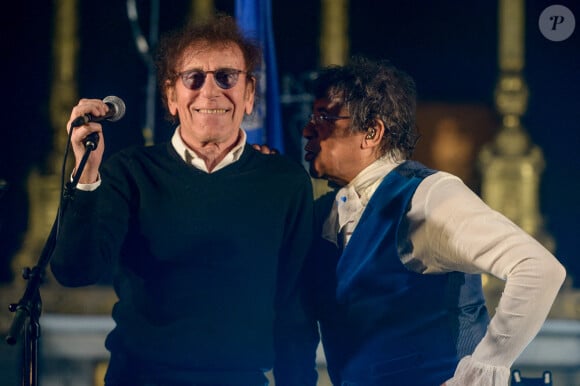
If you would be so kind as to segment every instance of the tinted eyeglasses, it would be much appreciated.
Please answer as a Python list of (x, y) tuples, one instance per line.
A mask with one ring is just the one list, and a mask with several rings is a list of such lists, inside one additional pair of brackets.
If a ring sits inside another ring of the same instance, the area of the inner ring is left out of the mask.
[(319, 124), (325, 122), (332, 122), (338, 120), (352, 118), (349, 116), (341, 116), (329, 115), (322, 113), (320, 114), (311, 114), (310, 117), (310, 122), (315, 124)]
[(221, 89), (229, 89), (233, 87), (237, 84), (240, 73), (248, 74), (246, 71), (228, 68), (222, 68), (210, 71), (204, 71), (199, 69), (189, 70), (177, 74), (181, 79), (184, 86), (191, 90), (199, 90), (204, 85), (207, 75), (208, 74), (212, 74), (215, 82)]

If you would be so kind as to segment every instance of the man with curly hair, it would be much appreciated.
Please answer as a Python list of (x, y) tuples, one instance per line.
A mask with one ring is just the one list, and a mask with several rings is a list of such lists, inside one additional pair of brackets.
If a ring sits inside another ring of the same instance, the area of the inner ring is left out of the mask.
[[(313, 323), (311, 333), (316, 336), (319, 327), (329, 372), (334, 385), (353, 386), (403, 385), (491, 386), (508, 385), (511, 365), (540, 329), (565, 278), (565, 269), (550, 252), (504, 216), (490, 208), (457, 177), (445, 172), (430, 169), (410, 159), (418, 137), (415, 128), (416, 91), (413, 79), (390, 63), (357, 58), (344, 66), (333, 66), (323, 69), (315, 82), (313, 113), (303, 132), (307, 162), (312, 176), (328, 180), (335, 189), (317, 200), (315, 210), (319, 238), (308, 263), (305, 299), (309, 302)], [(488, 273), (506, 281), (505, 288), (493, 318), (489, 320), (482, 289), (480, 273)]]
[[(112, 310), (116, 326), (107, 338), (106, 345), (111, 354), (105, 381), (107, 386), (183, 386), (187, 385), (226, 386), (262, 386), (268, 384), (264, 373), (273, 367), (279, 385), (297, 385), (295, 365), (304, 358), (293, 355), (298, 340), (297, 331), (305, 319), (299, 298), (299, 275), (312, 238), (312, 186), (308, 174), (300, 164), (285, 157), (263, 155), (248, 144), (241, 126), (243, 116), (252, 112), (256, 87), (255, 71), (261, 60), (260, 48), (244, 37), (232, 17), (219, 15), (216, 19), (168, 34), (161, 40), (158, 53), (158, 79), (169, 117), (178, 124), (171, 141), (147, 147), (135, 146), (114, 154), (101, 165), (104, 143), (101, 123), (89, 122), (73, 129), (71, 140), (78, 168), (85, 152), (84, 139), (95, 132), (101, 136), (100, 145), (91, 153), (79, 180), (78, 191), (65, 212), (51, 265), (52, 271), (59, 282), (67, 286), (82, 286), (96, 283), (111, 269), (118, 301)], [(68, 127), (79, 117), (89, 115), (102, 118), (108, 111), (107, 105), (98, 99), (82, 99), (72, 110)], [(312, 380), (316, 375), (313, 365), (307, 375)]]

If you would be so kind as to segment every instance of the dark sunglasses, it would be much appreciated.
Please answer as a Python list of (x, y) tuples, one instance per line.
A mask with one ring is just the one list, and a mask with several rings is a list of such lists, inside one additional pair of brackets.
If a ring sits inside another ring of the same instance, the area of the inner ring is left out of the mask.
[(247, 74), (246, 71), (228, 68), (222, 68), (211, 71), (205, 71), (197, 69), (185, 71), (177, 74), (181, 79), (184, 86), (191, 90), (199, 90), (204, 85), (207, 75), (208, 74), (212, 74), (215, 82), (221, 89), (229, 89), (235, 86), (241, 73)]
[(315, 113), (310, 115), (310, 119), (309, 122), (316, 124), (320, 124), (326, 122), (332, 122), (338, 120), (346, 119), (350, 119), (352, 117), (348, 116), (342, 116), (328, 115), (324, 113), (315, 114), (317, 113)]

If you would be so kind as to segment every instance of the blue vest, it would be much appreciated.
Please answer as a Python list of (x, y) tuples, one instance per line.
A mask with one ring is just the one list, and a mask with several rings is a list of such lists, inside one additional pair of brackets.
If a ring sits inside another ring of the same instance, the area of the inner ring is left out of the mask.
[[(416, 188), (423, 179), (434, 172), (415, 162), (407, 161), (388, 174), (370, 200), (348, 244), (341, 255), (335, 246), (325, 240), (320, 240), (313, 253), (316, 276), (311, 279), (316, 282), (310, 295), (314, 302), (314, 311), (319, 322), (328, 368), (333, 384), (347, 386), (402, 385), (439, 385), (452, 376), (460, 358), (471, 353), (484, 334), (489, 320), (485, 305), (480, 276), (457, 272), (427, 275), (410, 271), (400, 262), (400, 253), (413, 246), (403, 244), (398, 237), (405, 237), (404, 220)], [(329, 212), (333, 194), (320, 199), (317, 205), (323, 219)]]

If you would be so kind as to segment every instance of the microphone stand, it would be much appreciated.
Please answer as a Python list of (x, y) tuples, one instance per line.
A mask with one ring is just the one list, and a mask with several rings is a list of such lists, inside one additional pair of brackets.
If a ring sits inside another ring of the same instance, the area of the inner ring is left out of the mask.
[(42, 309), (42, 303), (39, 288), (52, 255), (57, 239), (60, 220), (69, 202), (73, 199), (75, 190), (86, 163), (91, 152), (96, 149), (99, 140), (98, 133), (91, 133), (85, 140), (85, 152), (71, 181), (67, 183), (63, 193), (62, 199), (57, 218), (53, 226), (39, 258), (37, 265), (31, 269), (27, 267), (23, 270), (22, 276), (27, 282), (27, 287), (20, 301), (9, 305), (9, 310), (15, 314), (5, 342), (11, 345), (16, 345), (19, 335), (23, 332), (24, 339), (22, 371), (22, 386), (38, 386), (38, 359), (39, 355), (38, 344), (41, 330), (39, 321)]

